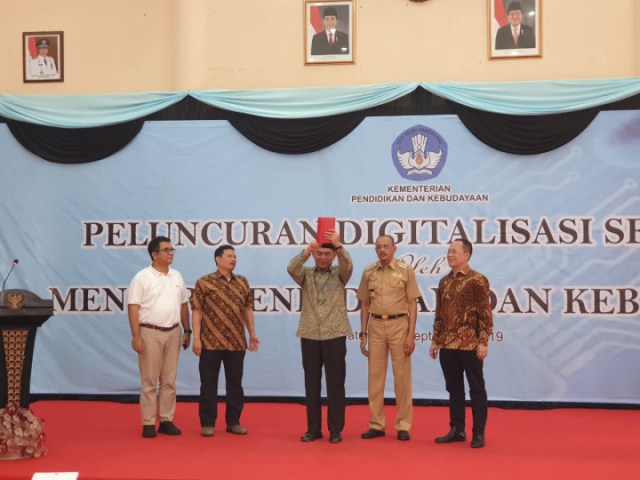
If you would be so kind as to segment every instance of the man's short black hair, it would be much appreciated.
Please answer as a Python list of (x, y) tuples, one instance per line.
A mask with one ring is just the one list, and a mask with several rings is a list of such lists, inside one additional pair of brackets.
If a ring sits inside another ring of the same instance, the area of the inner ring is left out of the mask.
[[(226, 250), (230, 250), (234, 251), (234, 247), (230, 245), (226, 244), (219, 247), (215, 250), (214, 255), (214, 260), (217, 258), (222, 257), (224, 253)], [(217, 260), (216, 263), (217, 265)]]
[(153, 261), (153, 257), (152, 253), (158, 251), (160, 243), (165, 242), (171, 242), (170, 238), (169, 238), (165, 236), (157, 236), (152, 239), (148, 244), (147, 249), (150, 256)]
[(463, 252), (465, 252), (469, 253), (470, 258), (473, 252), (473, 246), (471, 242), (468, 239), (464, 238), (457, 238), (453, 240), (452, 241), (452, 242), (457, 241), (461, 241), (462, 245)]

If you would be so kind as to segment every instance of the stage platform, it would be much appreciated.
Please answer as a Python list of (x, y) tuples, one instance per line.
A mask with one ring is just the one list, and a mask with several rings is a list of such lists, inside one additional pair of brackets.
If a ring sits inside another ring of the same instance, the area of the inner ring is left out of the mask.
[[(43, 458), (0, 462), (0, 479), (30, 479), (35, 472), (79, 472), (79, 480), (110, 480), (247, 479), (422, 479), (452, 477), (478, 480), (499, 479), (640, 479), (640, 410), (564, 408), (549, 410), (490, 409), (484, 449), (471, 449), (469, 442), (446, 445), (435, 445), (434, 438), (448, 431), (448, 411), (446, 407), (414, 407), (414, 422), (409, 443), (397, 441), (393, 430), (394, 406), (385, 406), (388, 425), (386, 437), (363, 441), (359, 434), (367, 429), (368, 409), (367, 405), (352, 405), (347, 408), (347, 423), (341, 444), (329, 444), (327, 432), (322, 440), (304, 444), (298, 440), (305, 429), (305, 411), (303, 405), (282, 403), (246, 403), (242, 421), (250, 433), (246, 436), (235, 436), (224, 431), (224, 422), (218, 424), (213, 438), (201, 437), (196, 403), (182, 401), (178, 404), (175, 422), (184, 432), (179, 438), (160, 435), (154, 439), (142, 439), (138, 405), (112, 402), (55, 400), (33, 402), (30, 409), (45, 421), (46, 443), (50, 452)], [(219, 417), (224, 419), (224, 404)]]

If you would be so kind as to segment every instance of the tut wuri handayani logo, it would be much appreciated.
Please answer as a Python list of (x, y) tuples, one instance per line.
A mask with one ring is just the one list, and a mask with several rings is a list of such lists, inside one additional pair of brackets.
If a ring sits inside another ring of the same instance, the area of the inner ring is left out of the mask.
[(416, 125), (402, 132), (392, 144), (391, 153), (393, 163), (400, 175), (404, 178), (415, 181), (426, 181), (436, 178), (442, 170), (446, 162), (448, 148), (447, 143), (441, 135), (434, 130), (423, 125)]

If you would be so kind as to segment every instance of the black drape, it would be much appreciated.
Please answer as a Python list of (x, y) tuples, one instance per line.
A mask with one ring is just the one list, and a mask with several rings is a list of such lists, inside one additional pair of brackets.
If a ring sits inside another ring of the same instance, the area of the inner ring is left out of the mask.
[(141, 119), (105, 127), (70, 129), (43, 126), (4, 119), (17, 140), (26, 149), (46, 160), (61, 163), (86, 163), (106, 158), (127, 145), (140, 131), (145, 120), (201, 120), (205, 119), (226, 120), (251, 142), (269, 151), (286, 154), (302, 154), (319, 150), (335, 143), (349, 134), (368, 116), (456, 114), (471, 133), (484, 143), (497, 150), (513, 154), (532, 155), (556, 149), (578, 136), (590, 123), (601, 110), (640, 108), (640, 95), (600, 107), (561, 114), (528, 116), (500, 114), (482, 111), (448, 101), (423, 89), (419, 88), (409, 94), (383, 105), (364, 110), (327, 117), (303, 119), (273, 119), (232, 112), (207, 105), (189, 96), (167, 108)]
[(597, 109), (590, 109), (558, 114), (534, 116), (521, 116), (501, 114), (477, 110), (459, 105), (455, 105), (454, 109), (465, 127), (478, 139), (494, 149), (511, 154), (529, 155), (547, 152), (557, 148), (567, 143), (576, 137), (588, 126), (598, 113)]
[(148, 117), (147, 120), (227, 120), (239, 132), (253, 143), (269, 151), (287, 154), (302, 154), (319, 150), (335, 143), (346, 136), (357, 127), (367, 115), (367, 111), (348, 113), (329, 117), (300, 119), (277, 119), (254, 116), (217, 108), (198, 101), (191, 97), (185, 97), (183, 100), (167, 108)]
[(332, 145), (352, 132), (362, 121), (367, 115), (362, 111), (328, 117), (301, 119), (273, 119), (229, 112), (228, 119), (232, 126), (253, 143), (272, 152), (287, 154), (300, 154), (314, 152)]
[(25, 149), (50, 162), (72, 164), (93, 162), (109, 157), (124, 147), (138, 135), (144, 123), (143, 118), (115, 125), (90, 128), (71, 129), (38, 125), (15, 121), (7, 120), (8, 127), (15, 138)]

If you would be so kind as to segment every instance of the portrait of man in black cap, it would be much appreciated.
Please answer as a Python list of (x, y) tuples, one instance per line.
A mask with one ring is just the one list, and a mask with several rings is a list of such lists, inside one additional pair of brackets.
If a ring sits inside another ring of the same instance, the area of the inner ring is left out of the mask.
[(25, 81), (62, 81), (60, 63), (62, 56), (62, 32), (35, 32), (33, 33), (24, 33), (25, 57)]
[(535, 31), (533, 27), (526, 25), (522, 22), (524, 16), (522, 7), (519, 1), (509, 2), (507, 9), (507, 15), (508, 23), (497, 30), (495, 41), (495, 50), (518, 49), (529, 49), (536, 48), (536, 40)]
[(338, 18), (338, 9), (333, 6), (326, 6), (321, 9), (321, 16), (324, 29), (313, 36), (311, 46), (311, 55), (346, 55), (350, 54), (349, 35), (336, 29), (341, 19)]

